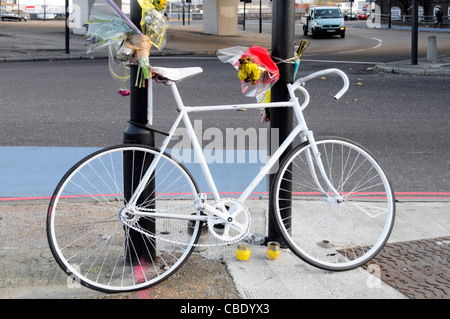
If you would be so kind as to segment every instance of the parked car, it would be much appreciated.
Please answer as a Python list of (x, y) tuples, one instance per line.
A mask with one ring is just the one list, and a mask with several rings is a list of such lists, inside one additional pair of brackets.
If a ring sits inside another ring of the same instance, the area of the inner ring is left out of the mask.
[(8, 20), (12, 20), (24, 22), (28, 19), (23, 15), (19, 15), (11, 12), (2, 12), (0, 17), (2, 21)]
[(368, 16), (366, 12), (359, 12), (358, 15), (358, 20), (367, 20), (368, 18)]

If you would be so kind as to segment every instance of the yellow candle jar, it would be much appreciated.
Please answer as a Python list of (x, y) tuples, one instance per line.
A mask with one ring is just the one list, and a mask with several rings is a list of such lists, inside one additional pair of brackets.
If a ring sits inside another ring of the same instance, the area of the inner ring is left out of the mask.
[(250, 257), (251, 251), (249, 245), (245, 244), (238, 244), (236, 250), (236, 256), (237, 260), (239, 260), (244, 261), (249, 259)]
[(276, 242), (269, 242), (267, 245), (266, 251), (266, 255), (268, 259), (273, 260), (278, 259), (280, 254), (280, 244)]

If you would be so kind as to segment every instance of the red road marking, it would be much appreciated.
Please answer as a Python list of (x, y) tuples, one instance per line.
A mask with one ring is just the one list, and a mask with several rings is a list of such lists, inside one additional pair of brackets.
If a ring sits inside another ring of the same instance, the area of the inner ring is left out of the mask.
[[(396, 199), (450, 199), (450, 192), (396, 192), (395, 195)], [(50, 200), (52, 196), (37, 196), (35, 197), (4, 197), (0, 198), (0, 202), (13, 201), (21, 201), (44, 200)], [(258, 198), (258, 195), (268, 195), (268, 192), (253, 192), (251, 197), (248, 199), (253, 199)], [(161, 193), (160, 195), (172, 196), (183, 195), (188, 195), (188, 193)], [(299, 192), (295, 195), (318, 195), (318, 192)], [(223, 192), (219, 195), (238, 195), (243, 194), (240, 192)], [(97, 194), (93, 196), (101, 196), (105, 197), (116, 196), (121, 196), (121, 194)], [(63, 198), (90, 197), (93, 197), (89, 195), (75, 195), (71, 196), (63, 196)], [(356, 193), (356, 195), (361, 195), (361, 197), (372, 193), (366, 192), (368, 193)]]

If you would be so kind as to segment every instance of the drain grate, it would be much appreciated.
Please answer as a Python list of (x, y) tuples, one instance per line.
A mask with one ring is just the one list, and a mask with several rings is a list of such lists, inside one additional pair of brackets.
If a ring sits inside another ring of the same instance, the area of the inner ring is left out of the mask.
[(450, 299), (450, 273), (449, 269), (450, 261), (450, 236), (437, 238), (403, 242), (386, 244), (380, 253), (363, 267), (366, 271), (370, 264), (374, 264), (380, 268), (380, 279), (393, 287), (411, 299)]

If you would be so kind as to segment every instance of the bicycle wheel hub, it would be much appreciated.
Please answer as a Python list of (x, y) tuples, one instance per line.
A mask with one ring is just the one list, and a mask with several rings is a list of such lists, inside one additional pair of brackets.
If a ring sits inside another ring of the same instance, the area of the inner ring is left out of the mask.
[(330, 204), (339, 204), (343, 202), (343, 199), (339, 197), (327, 197), (326, 202)]
[(139, 216), (134, 213), (131, 208), (124, 206), (119, 212), (119, 220), (126, 225), (132, 225), (138, 222), (139, 218)]

